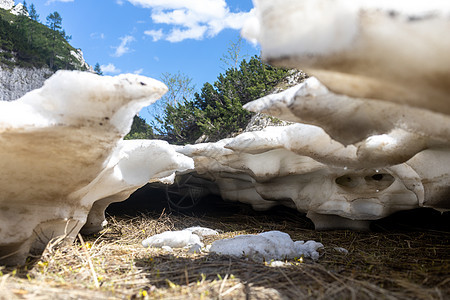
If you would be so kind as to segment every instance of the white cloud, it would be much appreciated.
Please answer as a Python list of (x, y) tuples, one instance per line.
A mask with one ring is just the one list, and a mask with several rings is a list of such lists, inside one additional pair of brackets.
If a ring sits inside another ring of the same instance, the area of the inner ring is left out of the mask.
[(116, 0), (116, 3), (119, 5), (123, 5), (124, 3), (124, 1), (120, 0)]
[(102, 72), (112, 74), (116, 74), (121, 73), (121, 70), (116, 68), (114, 64), (110, 63), (107, 65), (101, 65), (100, 67), (102, 71)]
[(105, 37), (104, 33), (103, 33), (93, 32), (95, 33), (91, 33), (90, 36), (91, 39), (104, 39)]
[(116, 49), (115, 53), (111, 56), (118, 57), (119, 57), (123, 55), (132, 51), (128, 46), (128, 44), (136, 40), (135, 39), (133, 36), (129, 36), (129, 35), (120, 38), (121, 42), (119, 46), (115, 47), (112, 47)]
[(223, 30), (228, 28), (235, 29), (241, 29), (245, 21), (253, 15), (253, 11), (247, 12), (231, 12), (225, 0), (198, 0), (194, 1), (178, 0), (127, 0), (133, 5), (152, 9), (151, 18), (154, 23), (172, 26), (172, 29), (167, 33), (163, 33), (162, 29), (158, 30), (150, 30), (145, 33), (152, 36), (154, 41), (164, 39), (173, 42), (179, 42), (185, 39), (202, 39), (206, 37), (213, 37)]
[(195, 26), (191, 27), (187, 27), (189, 28), (184, 30), (176, 28), (172, 30), (170, 34), (166, 37), (167, 40), (171, 42), (179, 42), (184, 40), (185, 39), (194, 39), (199, 40), (203, 39), (204, 36), (208, 29), (207, 26)]
[(48, 5), (54, 2), (74, 2), (74, 0), (49, 0), (44, 4), (47, 5)]
[(136, 70), (132, 73), (139, 75), (143, 73), (144, 69), (142, 68), (137, 70)]
[(163, 38), (164, 33), (163, 35), (162, 29), (158, 29), (160, 30), (148, 30), (143, 33), (145, 34), (152, 37), (153, 41), (155, 42)]

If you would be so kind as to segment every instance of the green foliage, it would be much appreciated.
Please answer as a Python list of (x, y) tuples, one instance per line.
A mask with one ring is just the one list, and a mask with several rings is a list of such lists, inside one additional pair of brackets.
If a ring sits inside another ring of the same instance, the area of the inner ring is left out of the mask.
[(102, 72), (100, 64), (97, 62), (94, 67), (94, 72), (98, 75), (103, 75), (103, 72)]
[(157, 116), (156, 119), (159, 125), (156, 129), (162, 136), (162, 138), (173, 144), (178, 144), (182, 145), (195, 142), (202, 134), (198, 125), (197, 120), (202, 113), (195, 105), (194, 101), (187, 101), (185, 102), (174, 105), (168, 104), (165, 109), (164, 116)]
[(151, 126), (146, 123), (145, 119), (142, 118), (136, 115), (133, 120), (133, 121), (130, 132), (124, 137), (125, 140), (138, 139), (154, 139), (154, 134)]
[(53, 13), (49, 19), (53, 23), (49, 23), (52, 29), (38, 22), (39, 15), (36, 12), (34, 5), (30, 5), (30, 19), (26, 16), (16, 16), (7, 11), (0, 8), (0, 63), (10, 66), (33, 67), (42, 67), (47, 66), (54, 70), (63, 69), (83, 69), (80, 63), (71, 53), (71, 51), (77, 51), (66, 41), (71, 37), (66, 35), (62, 27), (62, 18), (57, 12)]
[(205, 83), (200, 94), (196, 93), (194, 99), (180, 104), (166, 106), (164, 117), (157, 119), (160, 123), (160, 133), (171, 143), (179, 144), (194, 143), (201, 135), (206, 135), (209, 141), (216, 141), (238, 132), (247, 125), (252, 115), (251, 113), (243, 109), (243, 105), (251, 101), (266, 95), (288, 74), (288, 70), (272, 67), (262, 62), (256, 55), (248, 61), (242, 60), (239, 69), (231, 67), (224, 74), (220, 74), (217, 80), (213, 85)]
[(31, 20), (33, 20), (37, 22), (39, 22), (39, 14), (37, 14), (37, 12), (35, 8), (34, 4), (31, 4), (29, 10), (29, 18), (30, 16)]

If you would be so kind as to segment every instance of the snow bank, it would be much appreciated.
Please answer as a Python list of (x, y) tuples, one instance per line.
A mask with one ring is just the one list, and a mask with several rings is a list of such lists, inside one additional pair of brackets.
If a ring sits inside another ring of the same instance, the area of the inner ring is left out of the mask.
[[(334, 140), (320, 127), (304, 124), (295, 124), (282, 127), (269, 127), (263, 130), (244, 133), (234, 138), (223, 140), (216, 143), (200, 144), (178, 147), (177, 151), (193, 158), (195, 165), (195, 175), (210, 180), (216, 187), (208, 189), (219, 193), (224, 200), (246, 202), (259, 211), (278, 205), (285, 205), (306, 213), (318, 229), (349, 228), (361, 230), (368, 229), (369, 221), (385, 217), (395, 212), (425, 206), (441, 209), (449, 206), (447, 189), (449, 169), (450, 152), (444, 148), (437, 150), (426, 149), (415, 155), (414, 148), (391, 147), (390, 143), (404, 146), (403, 140), (392, 134), (390, 139), (386, 138), (376, 148), (370, 136), (367, 143), (374, 147), (362, 149), (359, 144), (345, 146)], [(439, 137), (429, 135), (428, 142), (438, 145)], [(419, 147), (426, 138), (422, 136), (415, 146)], [(422, 114), (423, 122), (426, 118), (426, 114)], [(415, 156), (404, 162), (411, 155)]]
[(368, 229), (369, 221), (385, 217), (397, 211), (426, 207), (442, 210), (450, 210), (450, 192), (448, 188), (450, 180), (450, 109), (449, 100), (450, 74), (447, 69), (450, 64), (450, 39), (444, 38), (450, 28), (450, 2), (439, 0), (424, 1), (328, 0), (254, 0), (255, 14), (242, 31), (245, 36), (260, 43), (263, 59), (273, 65), (302, 69), (314, 76), (283, 92), (270, 95), (246, 104), (245, 109), (270, 115), (299, 124), (250, 132), (212, 144), (203, 144), (184, 147), (176, 150), (194, 159), (197, 174), (215, 183), (224, 199), (247, 203), (260, 210), (282, 204), (306, 213), (318, 229), (346, 228)]
[(28, 93), (16, 101), (0, 103), (0, 208), (0, 263), (13, 264), (22, 264), (29, 254), (40, 254), (51, 238), (65, 235), (69, 240), (75, 237), (89, 218), (86, 231), (93, 232), (100, 229), (104, 219), (103, 210), (111, 202), (125, 200), (128, 195), (149, 181), (170, 181), (176, 171), (193, 168), (193, 160), (176, 152), (167, 143), (156, 141), (121, 141), (130, 129), (133, 118), (138, 111), (159, 99), (168, 90), (164, 84), (153, 79), (127, 73), (116, 77), (100, 76), (85, 72), (58, 71), (39, 89)]
[(450, 114), (450, 106), (448, 100), (450, 77), (448, 70), (450, 63), (450, 39), (444, 38), (450, 29), (450, 2), (443, 0), (415, 1), (364, 0), (360, 1), (338, 0), (254, 0), (255, 16), (243, 29), (243, 34), (252, 41), (257, 40), (261, 46), (262, 58), (272, 64), (301, 69), (315, 76), (333, 92), (353, 97), (383, 100), (424, 108), (440, 113)]

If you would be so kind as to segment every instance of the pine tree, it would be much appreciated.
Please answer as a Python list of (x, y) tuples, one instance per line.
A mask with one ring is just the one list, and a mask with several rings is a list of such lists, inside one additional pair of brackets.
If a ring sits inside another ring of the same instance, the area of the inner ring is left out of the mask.
[[(58, 38), (58, 36), (62, 37), (66, 42), (71, 39), (71, 36), (67, 36), (65, 32), (62, 28), (62, 18), (59, 13), (55, 11), (47, 16), (46, 21), (47, 19), (47, 25), (51, 30), (51, 34), (50, 38), (52, 42), (51, 49), (52, 49), (51, 54), (49, 60), (49, 66), (53, 69), (55, 65), (55, 60), (57, 48), (58, 47), (62, 49), (65, 47), (61, 44)], [(66, 68), (68, 67), (69, 61), (65, 60)], [(68, 54), (66, 57), (69, 58)]]
[(146, 123), (145, 119), (137, 115), (135, 116), (134, 117), (133, 122), (129, 133), (124, 137), (125, 140), (136, 139), (154, 139), (154, 136), (153, 131), (151, 126)]
[(47, 26), (54, 31), (59, 33), (62, 29), (62, 18), (58, 12), (56, 11), (54, 12), (49, 14), (46, 19), (47, 21)]
[(26, 16), (27, 12), (28, 14), (28, 9), (26, 1), (23, 1), (23, 8)]
[(39, 22), (39, 14), (37, 14), (37, 12), (33, 3), (30, 5), (29, 12), (29, 16), (31, 20), (35, 20), (33, 21)]
[(51, 47), (52, 51), (51, 55), (49, 59), (49, 66), (52, 70), (54, 66), (54, 61), (56, 53), (56, 45), (57, 39), (56, 35), (61, 33), (60, 32), (61, 28), (62, 30), (62, 18), (59, 13), (55, 11), (55, 12), (48, 15), (46, 19), (47, 21), (47, 25), (52, 31), (51, 35), (52, 45)]
[(262, 62), (259, 57), (252, 57), (249, 61), (243, 60), (238, 67), (231, 66), (224, 74), (220, 74), (214, 84), (205, 83), (200, 93), (196, 93), (194, 99), (186, 102), (167, 106), (163, 118), (156, 118), (160, 124), (160, 128), (156, 128), (163, 136), (167, 140), (172, 143), (179, 144), (194, 143), (199, 137), (203, 136), (209, 141), (215, 141), (240, 132), (248, 123), (252, 114), (243, 108), (243, 104), (269, 94), (278, 83), (288, 74), (288, 70), (273, 67)]
[(94, 67), (94, 72), (98, 75), (103, 75), (103, 73), (101, 69), (101, 67), (98, 62), (97, 62)]

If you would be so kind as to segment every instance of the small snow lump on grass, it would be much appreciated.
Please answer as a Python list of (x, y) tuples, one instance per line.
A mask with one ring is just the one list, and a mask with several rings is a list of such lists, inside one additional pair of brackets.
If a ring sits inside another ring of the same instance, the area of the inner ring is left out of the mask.
[(278, 231), (270, 231), (254, 235), (241, 235), (233, 238), (216, 241), (211, 246), (210, 251), (219, 254), (237, 256), (245, 256), (257, 260), (270, 260), (291, 259), (302, 256), (306, 258), (310, 257), (314, 260), (318, 260), (319, 256), (317, 249), (324, 247), (323, 244), (313, 241), (298, 241), (294, 242), (287, 233), (285, 233)]
[(192, 251), (199, 252), (204, 245), (201, 240), (204, 236), (215, 235), (219, 233), (212, 229), (201, 227), (191, 227), (182, 230), (176, 231), (167, 231), (150, 237), (141, 242), (144, 247), (156, 247), (160, 248), (164, 247), (177, 248), (190, 247), (195, 246)]
[(190, 245), (197, 244), (204, 245), (201, 241), (199, 236), (189, 231), (182, 230), (180, 231), (167, 231), (150, 237), (144, 240), (141, 244), (145, 247), (156, 247), (160, 248), (164, 246), (168, 246), (172, 248), (182, 248)]

